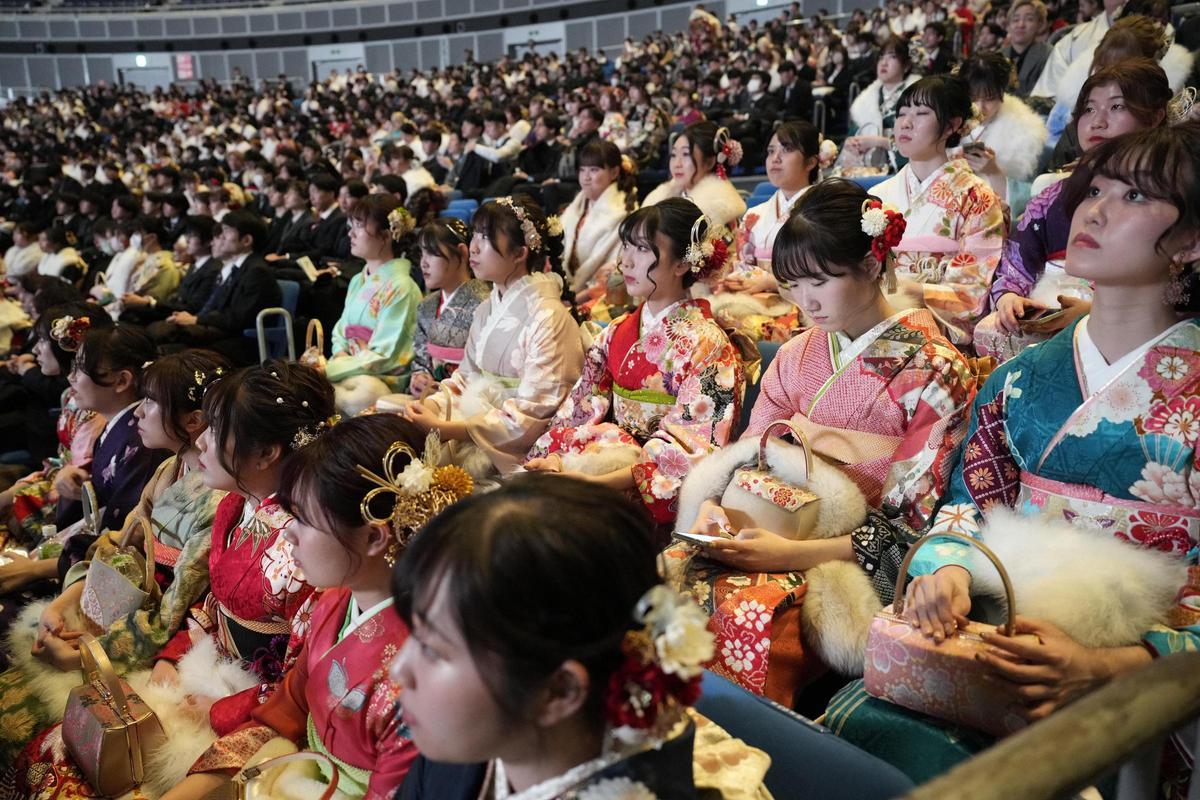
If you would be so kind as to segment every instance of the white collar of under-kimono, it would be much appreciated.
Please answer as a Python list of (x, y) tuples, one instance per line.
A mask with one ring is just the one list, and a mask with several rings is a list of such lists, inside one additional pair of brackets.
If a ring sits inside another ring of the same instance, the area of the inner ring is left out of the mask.
[(1143, 343), (1110, 365), (1089, 335), (1090, 314), (1077, 325), (1075, 339), (1075, 346), (1078, 359), (1079, 377), (1084, 400), (1099, 393), (1134, 364), (1140, 361), (1151, 348), (1182, 326), (1192, 324), (1190, 320), (1182, 320), (1148, 341)]
[(502, 295), (498, 286), (493, 286), (491, 301), (491, 311), (489, 317), (482, 328), (476, 342), (475, 360), (477, 364), (482, 363), (482, 357), (488, 341), (519, 296), (523, 294), (525, 290), (533, 284), (533, 274), (528, 274), (515, 281)]
[(266, 505), (271, 499), (275, 497), (276, 493), (272, 493), (264, 497), (261, 501), (257, 501), (252, 497), (247, 497), (244, 503), (243, 509), (239, 525), (239, 527), (244, 527), (249, 523), (256, 513), (258, 509)]
[(907, 201), (905, 210), (911, 210), (912, 206), (916, 199), (924, 194), (945, 169), (945, 163), (933, 171), (924, 180), (920, 180), (912, 169), (911, 164), (906, 164), (902, 171), (903, 177), (903, 184)]
[(909, 312), (905, 310), (896, 313), (880, 322), (865, 333), (853, 339), (843, 332), (839, 331), (829, 334), (829, 342), (831, 359), (835, 371), (854, 361), (868, 347), (899, 320)]
[(339, 641), (346, 638), (354, 631), (374, 616), (394, 603), (394, 598), (390, 597), (380, 601), (365, 610), (361, 610), (356, 599), (352, 596), (349, 604), (347, 616), (347, 623), (340, 634)]
[(809, 187), (806, 186), (795, 192), (790, 198), (786, 198), (782, 189), (778, 189), (773, 196), (772, 201), (777, 221), (783, 221), (788, 215), (792, 208)]

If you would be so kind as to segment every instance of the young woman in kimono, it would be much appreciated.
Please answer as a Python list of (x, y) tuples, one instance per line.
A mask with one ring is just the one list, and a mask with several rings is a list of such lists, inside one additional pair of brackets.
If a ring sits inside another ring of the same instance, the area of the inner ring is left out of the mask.
[[(393, 414), (380, 414), (349, 420), (333, 428), (289, 460), (284, 472), (280, 502), (295, 518), (286, 535), (307, 580), (324, 593), (312, 611), (310, 632), (293, 668), (287, 672), (278, 691), (252, 712), (250, 721), (216, 741), (192, 768), (190, 776), (165, 796), (164, 800), (199, 798), (226, 781), (229, 775), (272, 754), (301, 748), (330, 756), (338, 767), (338, 797), (390, 800), (417, 753), (399, 719), (399, 687), (387, 678), (389, 664), (409, 633), (393, 607), (390, 580), (395, 559), (425, 521), (470, 491), (471, 479), (458, 467), (442, 467), (425, 455), (425, 437), (411, 423)], [(271, 775), (273, 798), (315, 797), (329, 777), (290, 769)], [(407, 488), (401, 474), (424, 473), (426, 488)]]
[[(1014, 717), (1035, 721), (1158, 656), (1200, 648), (1200, 574), (1194, 558), (1200, 534), (1199, 456), (1195, 410), (1200, 401), (1200, 323), (1174, 311), (1200, 255), (1200, 124), (1188, 124), (1118, 137), (1092, 151), (1079, 169), (1088, 169), (1089, 186), (1074, 208), (1066, 258), (1068, 273), (1095, 284), (1092, 311), (1055, 338), (1026, 350), (993, 373), (975, 401), (962, 459), (931, 532), (952, 532), (983, 539), (999, 550), (1017, 588), (1030, 571), (1045, 575), (1046, 563), (1054, 564), (1056, 601), (1042, 605), (1043, 614), (1016, 617), (1015, 632), (1037, 638), (983, 634), (990, 651), (979, 656), (997, 682), (1010, 690)], [(857, 682), (833, 698), (827, 719), (833, 730), (923, 781), (990, 743), (991, 739), (867, 697)], [(944, 539), (916, 553), (904, 613), (929, 638), (939, 643), (964, 623), (980, 587), (967, 546)], [(1088, 646), (1110, 615), (1052, 622), (1065, 603), (1095, 603), (1078, 588), (1090, 586), (1119, 597), (1133, 579), (1137, 592), (1160, 593), (1166, 602), (1150, 614), (1136, 615), (1122, 605), (1132, 637)], [(1152, 550), (1176, 565), (1152, 582), (1129, 577)], [(1039, 603), (1031, 588), (1020, 601), (1026, 610)]]
[(847, 169), (868, 166), (894, 172), (904, 165), (906, 157), (897, 151), (893, 139), (896, 123), (898, 101), (906, 89), (921, 77), (914, 72), (907, 40), (894, 34), (881, 45), (875, 67), (876, 79), (858, 94), (849, 108), (851, 136), (845, 140), (842, 161)]
[(336, 403), (340, 411), (352, 416), (371, 406), (379, 397), (403, 387), (403, 373), (407, 373), (413, 356), (413, 341), (420, 290), (411, 276), (411, 264), (402, 254), (413, 227), (413, 219), (396, 197), (388, 193), (375, 193), (363, 198), (350, 214), (350, 243), (352, 255), (365, 261), (365, 267), (350, 280), (344, 309), (332, 332), (332, 356), (325, 365), (325, 375), (335, 386)]
[[(61, 410), (56, 423), (58, 455), (47, 461), (45, 467), (21, 479), (0, 494), (0, 514), (6, 515), (10, 521), (6, 526), (5, 547), (29, 547), (40, 541), (42, 524), (54, 524), (57, 495), (53, 488), (54, 478), (63, 467), (73, 465), (86, 469), (90, 464), (95, 443), (104, 427), (106, 419), (95, 411), (81, 409), (69, 387), (62, 394)], [(77, 333), (94, 321), (107, 324), (107, 316), (94, 314), (96, 307), (82, 302), (52, 307), (42, 314), (34, 325), (35, 342), (32, 348), (38, 370), (46, 377), (68, 376), (72, 371), (78, 340), (67, 328), (75, 321)], [(0, 567), (0, 580), (4, 574)]]
[[(205, 427), (201, 407), (204, 389), (231, 368), (224, 358), (212, 352), (196, 350), (159, 357), (143, 374), (144, 399), (135, 411), (139, 433), (145, 446), (177, 453), (160, 466), (122, 530), (110, 533), (97, 543), (96, 551), (109, 550), (124, 538), (154, 559), (157, 590), (150, 593), (138, 607), (128, 598), (113, 599), (116, 592), (95, 596), (102, 589), (88, 585), (86, 561), (68, 571), (63, 590), (53, 601), (27, 605), (5, 641), (16, 665), (0, 675), (0, 717), (15, 722), (0, 728), (0, 764), (11, 767), (20, 748), (46, 725), (61, 719), (69, 690), (80, 684), (78, 637), (84, 631), (95, 634), (120, 674), (150, 667), (152, 657), (179, 629), (190, 607), (207, 591), (209, 543), (214, 512), (224, 493), (207, 489), (198, 468), (196, 442)], [(143, 521), (148, 522), (155, 542), (148, 547), (143, 538)]]
[(737, 351), (712, 317), (706, 300), (693, 300), (687, 291), (693, 283), (716, 277), (728, 267), (734, 239), (728, 229), (710, 224), (691, 201), (669, 198), (634, 212), (620, 224), (621, 270), (630, 295), (643, 300), (636, 310), (607, 326), (585, 354), (585, 371), (532, 451), (525, 468), (584, 476), (618, 490), (635, 490), (657, 523), (671, 523), (675, 517), (677, 491), (691, 463), (730, 440), (738, 417), (745, 380)]
[[(833, 659), (831, 647), (810, 653), (798, 634), (798, 618), (813, 588), (801, 574), (806, 570), (840, 560), (856, 569), (835, 569), (842, 577), (830, 590), (849, 592), (866, 618), (847, 620), (843, 639), (863, 636), (872, 611), (889, 598), (886, 583), (869, 581), (892, 554), (879, 549), (879, 528), (892, 523), (911, 530), (924, 528), (947, 486), (976, 382), (966, 360), (943, 336), (928, 309), (895, 310), (887, 301), (882, 286), (891, 248), (900, 238), (903, 221), (892, 211), (891, 224), (866, 234), (884, 210), (868, 208), (875, 199), (854, 183), (833, 178), (815, 186), (802, 197), (776, 239), (772, 267), (783, 291), (815, 324), (782, 347), (765, 374), (744, 440), (756, 441), (772, 422), (790, 421), (804, 432), (816, 456), (832, 464), (853, 481), (870, 511), (865, 521), (850, 520), (843, 536), (797, 541), (760, 528), (734, 530), (719, 500), (729, 480), (723, 462), (734, 452), (718, 453), (696, 467), (697, 492), (685, 486), (678, 527), (708, 536), (729, 530), (735, 537), (711, 543), (698, 560), (691, 545), (673, 545), (666, 553), (671, 569), (712, 615), (721, 653), (712, 668), (751, 689), (793, 707), (796, 693), (828, 666), (851, 674), (861, 667), (861, 657)], [(755, 619), (740, 613), (746, 603), (762, 608)]]
[(643, 205), (649, 206), (669, 197), (682, 197), (695, 203), (709, 220), (716, 224), (733, 227), (746, 210), (745, 202), (728, 179), (727, 171), (740, 162), (742, 151), (740, 144), (731, 138), (729, 130), (711, 121), (692, 123), (680, 133), (674, 134), (670, 146), (670, 179), (657, 187), (646, 197)]
[[(66, 569), (83, 558), (101, 530), (121, 530), (127, 514), (136, 507), (144, 487), (170, 452), (146, 447), (141, 440), (134, 410), (141, 401), (140, 383), (144, 365), (155, 357), (153, 342), (140, 330), (123, 326), (91, 326), (75, 319), (61, 325), (76, 349), (69, 380), (78, 408), (100, 414), (106, 422), (92, 450), (90, 465), (67, 465), (58, 470), (53, 486), (59, 497), (54, 513), (58, 531), (53, 541), (39, 541), (28, 558), (12, 552), (5, 554), (9, 562), (0, 567), (0, 576), (3, 580), (2, 613), (16, 614), (29, 598), (21, 598), (17, 591), (38, 581), (59, 578)], [(97, 502), (99, 531), (85, 530), (81, 520), (83, 483), (92, 482)]]
[[(407, 549), (399, 563), (394, 583), (397, 610), (412, 630), (393, 664), (392, 675), (402, 688), (403, 721), (420, 753), (397, 796), (403, 800), (450, 800), (606, 797), (696, 797), (700, 788), (720, 789), (720, 783), (705, 787), (693, 777), (707, 772), (693, 762), (700, 740), (686, 708), (697, 698), (703, 661), (711, 654), (712, 639), (696, 606), (660, 584), (649, 527), (638, 506), (614, 490), (573, 479), (541, 475), (519, 475), (492, 492), (465, 499), (434, 519)], [(722, 761), (718, 776), (750, 797), (761, 782), (761, 754), (743, 747)], [(580, 598), (587, 598), (587, 614), (570, 612)], [(659, 651), (649, 642), (670, 626), (672, 636), (659, 638)]]
[(414, 397), (423, 398), (436, 391), (440, 382), (452, 374), (464, 358), (464, 349), (476, 308), (490, 294), (490, 287), (483, 281), (471, 277), (469, 266), (470, 231), (465, 222), (452, 217), (439, 217), (421, 228), (418, 235), (418, 244), (421, 252), (420, 267), (426, 289), (431, 293), (418, 304), (416, 328), (413, 343), (413, 371), (408, 391)]
[(924, 78), (906, 89), (897, 104), (896, 147), (910, 161), (894, 176), (873, 188), (874, 195), (903, 214), (907, 224), (903, 241), (895, 248), (897, 287), (890, 300), (895, 307), (925, 307), (936, 317), (949, 339), (957, 345), (970, 345), (974, 326), (986, 310), (988, 287), (1000, 256), (1005, 229), (1003, 206), (985, 180), (975, 175), (963, 159), (948, 159), (947, 148), (956, 147), (971, 115), (971, 101), (965, 82), (945, 75)]
[[(563, 266), (576, 302), (582, 311), (603, 300), (612, 290), (609, 284), (621, 282), (612, 272), (621, 244), (617, 233), (621, 223), (637, 206), (636, 169), (631, 159), (626, 158), (612, 141), (597, 140), (583, 147), (579, 156), (578, 180), (582, 189), (562, 213), (564, 244)], [(605, 320), (627, 307), (619, 303), (615, 309), (605, 302)]]
[[(208, 426), (198, 440), (198, 464), (208, 489), (229, 492), (214, 511), (208, 559), (209, 590), (177, 633), (156, 653), (153, 671), (130, 675), (129, 681), (160, 718), (170, 745), (155, 751), (147, 762), (147, 779), (140, 792), (155, 798), (182, 780), (191, 765), (216, 737), (237, 729), (274, 690), (307, 635), (313, 590), (300, 573), (283, 532), (292, 519), (277, 500), (284, 460), (325, 431), (334, 412), (332, 387), (316, 370), (293, 363), (271, 360), (227, 375), (212, 385), (203, 396), (203, 409)], [(22, 755), (32, 763), (18, 774), (36, 783), (27, 787), (26, 797), (63, 798), (90, 790), (62, 755), (61, 735), (53, 731), (34, 740)]]
[(469, 263), (474, 275), (493, 284), (491, 296), (476, 309), (460, 368), (442, 384), (440, 393), (406, 406), (404, 414), (425, 431), (438, 431), (443, 441), (472, 444), (474, 452), (462, 458), (474, 475), (494, 469), (506, 474), (521, 464), (582, 372), (583, 350), (580, 329), (565, 305), (560, 260), (562, 238), (555, 218), (548, 220), (539, 207), (527, 198), (504, 197), (485, 204), (474, 214)]
[[(1090, 179), (1086, 174), (1073, 179), (1066, 172), (1062, 180), (1047, 187), (1029, 203), (1021, 220), (1003, 246), (1001, 259), (989, 292), (994, 311), (979, 322), (974, 346), (979, 354), (992, 356), (1002, 363), (1034, 343), (1046, 340), (1087, 312), (1092, 292), (1088, 283), (1067, 275), (1062, 267), (1071, 224), (1067, 201), (1085, 187), (1074, 185)], [(1172, 93), (1164, 70), (1150, 59), (1132, 59), (1099, 69), (1087, 79), (1074, 109), (1074, 124), (1085, 154), (1115, 136), (1164, 125)], [(1065, 312), (1041, 323), (1036, 317), (1059, 308)]]
[[(808, 121), (791, 121), (780, 124), (769, 141), (766, 153), (767, 178), (778, 189), (767, 201), (749, 209), (743, 218), (737, 234), (736, 260), (732, 271), (722, 281), (711, 299), (714, 314), (719, 318), (728, 319), (754, 340), (786, 342), (799, 322), (799, 315), (795, 305), (780, 296), (779, 287), (771, 270), (771, 255), (775, 238), (795, 204), (807, 189), (819, 179), (819, 166), (825, 159), (821, 156), (822, 144), (820, 132)], [(826, 156), (831, 154), (826, 146)]]
[(143, 257), (130, 272), (126, 292), (106, 304), (106, 309), (114, 319), (119, 319), (125, 307), (127, 299), (132, 295), (155, 302), (164, 301), (175, 291), (181, 281), (181, 272), (175, 261), (173, 250), (164, 248), (163, 243), (167, 238), (166, 231), (160, 219), (152, 217), (140, 217), (134, 225), (134, 241), (139, 252)]

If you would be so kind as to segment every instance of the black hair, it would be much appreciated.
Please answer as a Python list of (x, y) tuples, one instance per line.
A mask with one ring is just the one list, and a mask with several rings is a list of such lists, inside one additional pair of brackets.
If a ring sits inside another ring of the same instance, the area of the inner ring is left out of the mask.
[(180, 452), (190, 446), (190, 434), (183, 425), (182, 418), (185, 414), (201, 410), (204, 396), (208, 387), (220, 377), (217, 373), (218, 368), (224, 374), (232, 371), (232, 365), (224, 356), (210, 350), (191, 349), (157, 357), (142, 375), (142, 396), (153, 401), (160, 406), (164, 431), (177, 441), (184, 443)]
[(219, 224), (224, 227), (234, 228), (240, 238), (249, 235), (252, 239), (252, 251), (257, 252), (265, 244), (268, 234), (268, 228), (264, 220), (256, 213), (249, 210), (241, 209), (228, 212), (223, 216)]
[(418, 243), (420, 250), (433, 256), (444, 258), (449, 258), (450, 253), (456, 253), (459, 246), (469, 246), (470, 236), (470, 231), (464, 222), (457, 218), (445, 217), (439, 217), (421, 227), (418, 234)]
[[(378, 474), (383, 474), (382, 459), (393, 443), (404, 442), (420, 457), (425, 446), (425, 434), (411, 422), (396, 414), (379, 414), (352, 418), (333, 426), (288, 459), (283, 467), (278, 498), (284, 510), (305, 524), (331, 534), (345, 549), (350, 550), (349, 533), (367, 523), (362, 516), (361, 504), (365, 497), (376, 485), (357, 471), (360, 466)], [(380, 492), (367, 506), (376, 519), (389, 518), (396, 499), (394, 495)], [(407, 465), (409, 459), (401, 454), (391, 466), (399, 472)]]
[(637, 195), (636, 174), (633, 170), (627, 171), (623, 168), (622, 156), (618, 147), (608, 140), (596, 139), (584, 146), (580, 152), (578, 163), (579, 168), (585, 167), (618, 168), (616, 182), (618, 190), (624, 194), (626, 211), (631, 211), (635, 208)]
[(314, 186), (320, 191), (336, 194), (341, 186), (341, 181), (335, 176), (326, 172), (320, 172), (313, 176), (310, 181), (310, 186)]
[[(285, 458), (296, 449), (296, 437), (302, 430), (314, 435), (318, 435), (334, 413), (334, 388), (323, 375), (310, 367), (277, 359), (270, 359), (259, 365), (244, 368), (216, 382), (204, 396), (203, 409), (214, 439), (219, 464), (235, 478), (257, 449), (279, 445)], [(228, 461), (226, 451), (232, 448), (232, 459)]]
[(398, 196), (402, 203), (407, 201), (408, 196), (407, 183), (401, 176), (388, 174), (390, 175), (379, 175), (373, 178), (373, 183), (381, 187), (388, 193)]
[(163, 200), (164, 204), (169, 205), (182, 212), (187, 212), (189, 205), (186, 196), (181, 193), (170, 193), (163, 196)]
[(213, 218), (205, 216), (189, 216), (186, 220), (184, 231), (186, 235), (193, 236), (197, 236), (205, 245), (210, 245), (215, 234), (218, 224)]
[(825, 180), (811, 187), (800, 197), (775, 239), (772, 252), (772, 272), (782, 285), (802, 279), (822, 279), (826, 277), (841, 277), (851, 274), (862, 276), (867, 255), (871, 252), (872, 238), (862, 231), (862, 209), (866, 200), (875, 199), (860, 185), (845, 179), (836, 178)]
[(350, 220), (362, 223), (371, 235), (384, 237), (390, 243), (392, 255), (397, 256), (405, 252), (411, 241), (411, 232), (397, 242), (391, 235), (389, 215), (403, 204), (391, 193), (374, 193), (366, 196), (354, 207), (350, 214)]
[(881, 57), (889, 52), (896, 56), (901, 66), (902, 74), (907, 75), (912, 69), (912, 58), (907, 40), (894, 34), (887, 38), (879, 48), (878, 57)]
[(150, 216), (141, 216), (135, 220), (135, 229), (144, 235), (154, 235), (160, 245), (166, 244), (166, 232), (161, 218)]
[(356, 179), (352, 179), (343, 184), (350, 196), (360, 200), (366, 197), (369, 192), (368, 188), (362, 180)]
[(440, 591), (495, 702), (514, 720), (526, 719), (532, 702), (556, 668), (570, 659), (580, 662), (589, 673), (589, 695), (584, 712), (598, 725), (603, 718), (602, 700), (610, 677), (622, 661), (621, 642), (634, 623), (633, 610), (644, 593), (659, 583), (650, 525), (641, 506), (617, 491), (568, 477), (526, 473), (510, 479), (493, 492), (468, 497), (435, 517), (407, 548), (396, 567), (392, 583), (396, 610), (410, 627), (426, 619)]
[[(897, 112), (906, 107), (913, 106), (926, 106), (934, 112), (942, 135), (949, 133), (945, 147), (952, 148), (958, 145), (965, 125), (972, 116), (972, 104), (966, 82), (957, 76), (941, 75), (932, 75), (920, 79), (904, 90), (897, 103)], [(951, 131), (951, 125), (954, 119), (959, 119), (959, 128)]]
[(140, 211), (138, 201), (130, 194), (122, 194), (114, 197), (114, 202), (131, 217), (136, 216)]
[[(628, 215), (620, 224), (619, 235), (622, 244), (648, 247), (655, 255), (655, 264), (648, 272), (648, 279), (657, 286), (650, 272), (657, 268), (663, 256), (655, 242), (655, 235), (661, 233), (672, 243), (673, 258), (682, 259), (690, 243), (693, 226), (702, 215), (701, 210), (690, 200), (683, 198), (668, 198), (654, 205), (644, 206)], [(689, 270), (682, 277), (684, 287), (690, 287), (700, 277)], [(706, 219), (700, 226), (698, 233), (701, 238), (706, 234), (709, 223)]]
[(701, 165), (696, 157), (697, 152), (705, 162), (712, 160), (712, 166), (707, 169), (711, 173), (715, 173), (717, 162), (716, 140), (720, 127), (713, 121), (701, 121), (686, 126), (683, 131), (672, 135), (670, 145), (673, 150), (676, 141), (681, 137), (687, 140), (689, 144), (689, 154), (692, 158), (698, 172)]
[(113, 385), (106, 377), (119, 371), (129, 371), (133, 377), (133, 387), (137, 396), (141, 397), (141, 381), (145, 364), (155, 358), (155, 344), (142, 328), (128, 325), (117, 325), (91, 328), (84, 334), (76, 359), (75, 367), (85, 374), (96, 384), (107, 387)]
[[(563, 245), (562, 235), (551, 236), (547, 227), (547, 216), (538, 203), (527, 195), (515, 195), (509, 199), (521, 208), (525, 215), (532, 223), (542, 242), (542, 251), (534, 252), (531, 247), (527, 265), (529, 272), (550, 271), (563, 276), (561, 261)], [(508, 239), (512, 248), (528, 246), (518, 216), (503, 204), (496, 202), (488, 202), (481, 206), (472, 217), (472, 232), (482, 235), (498, 249), (499, 234), (503, 233)]]
[(56, 252), (74, 244), (74, 236), (62, 224), (56, 223), (42, 231), (46, 237), (49, 244), (54, 247)]
[(988, 100), (1000, 99), (1009, 88), (1014, 78), (1012, 62), (1000, 52), (987, 52), (975, 54), (962, 63), (957, 76), (967, 84), (969, 94)]
[[(821, 134), (813, 124), (805, 120), (793, 120), (779, 124), (774, 131), (774, 135), (785, 149), (789, 151), (799, 150), (804, 156), (819, 159)], [(808, 173), (809, 183), (814, 185), (819, 179), (819, 160)]]
[(440, 146), (441, 138), (441, 133), (436, 130), (427, 128), (421, 132), (419, 138), (423, 141), (437, 142)]

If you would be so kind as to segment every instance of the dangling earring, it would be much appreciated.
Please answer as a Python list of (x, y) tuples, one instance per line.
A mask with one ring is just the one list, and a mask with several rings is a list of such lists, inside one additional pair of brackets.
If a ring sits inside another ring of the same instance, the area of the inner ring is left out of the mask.
[(389, 544), (388, 548), (383, 557), (389, 569), (394, 568), (399, 554), (400, 548), (399, 542), (393, 538)]
[(1164, 295), (1165, 304), (1175, 307), (1187, 303), (1190, 297), (1190, 293), (1187, 285), (1185, 264), (1177, 256), (1171, 263), (1169, 268), (1170, 280), (1167, 285)]

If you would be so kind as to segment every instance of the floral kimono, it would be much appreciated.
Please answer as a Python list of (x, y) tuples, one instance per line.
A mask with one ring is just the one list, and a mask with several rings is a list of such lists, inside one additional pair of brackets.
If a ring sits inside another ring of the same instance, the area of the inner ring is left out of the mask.
[[(983, 511), (998, 505), (1011, 507), (1021, 514), (1065, 521), (1099, 536), (1113, 536), (1132, 545), (1169, 553), (1188, 565), (1188, 579), (1165, 623), (1144, 632), (1140, 643), (1159, 656), (1200, 649), (1200, 572), (1195, 561), (1200, 531), (1200, 452), (1197, 448), (1200, 413), (1200, 323), (1185, 320), (1098, 373), (1093, 365), (1104, 361), (1086, 333), (1086, 316), (1052, 339), (1027, 350), (993, 373), (975, 401), (960, 467), (954, 473), (946, 502), (930, 530), (979, 537)], [(987, 737), (948, 726), (867, 697), (858, 681), (833, 698), (828, 719), (834, 731), (896, 765), (922, 781), (964, 759), (991, 741)], [(909, 573), (922, 576), (950, 564), (966, 565), (969, 548), (954, 541), (935, 542), (917, 553)]]
[(396, 258), (385, 263), (369, 275), (365, 269), (352, 278), (347, 291), (345, 307), (332, 332), (332, 352), (345, 354), (329, 359), (325, 374), (331, 382), (336, 383), (352, 376), (370, 374), (387, 382), (406, 370), (413, 356), (413, 338), (417, 305), (420, 301), (420, 291), (410, 275), (410, 263), (405, 258)]
[(464, 349), (476, 308), (491, 293), (487, 282), (471, 279), (457, 288), (448, 296), (442, 291), (433, 292), (422, 300), (417, 308), (416, 327), (413, 339), (413, 371), (427, 373), (439, 381), (449, 377), (463, 360)]
[(129, 280), (129, 292), (153, 298), (158, 301), (164, 301), (174, 292), (180, 281), (181, 275), (170, 250), (160, 250), (148, 256), (132, 270)]
[[(271, 495), (255, 506), (233, 492), (223, 499), (215, 511), (208, 562), (210, 592), (191, 610), (192, 618), (157, 654), (157, 658), (175, 663), (180, 683), (167, 686), (150, 682), (149, 670), (128, 676), (129, 682), (157, 714), (172, 746), (154, 752), (147, 760), (147, 781), (140, 791), (153, 797), (179, 782), (193, 762), (217, 736), (231, 732), (248, 721), (251, 713), (270, 697), (303, 644), (315, 600), (311, 586), (302, 579), (282, 531), (292, 520)], [(34, 739), (25, 749), (18, 765), (18, 789), (24, 782), (25, 796), (45, 800), (95, 795), (65, 754), (58, 725)], [(213, 702), (207, 714), (194, 701), (207, 697)]]
[(730, 440), (739, 414), (745, 379), (737, 351), (712, 317), (706, 300), (684, 300), (666, 309), (658, 319), (649, 320), (645, 305), (607, 326), (586, 353), (583, 374), (552, 420), (550, 428), (536, 443), (530, 456), (561, 453), (565, 470), (603, 473), (631, 464), (638, 492), (656, 522), (669, 523), (675, 518), (677, 492), (692, 463)]
[(555, 413), (582, 372), (583, 348), (579, 327), (561, 301), (562, 279), (553, 273), (533, 273), (516, 281), (502, 294), (497, 287), (476, 310), (460, 368), (442, 384), (443, 392), (425, 400), (438, 414), (445, 414), (448, 403), (453, 418), (465, 420), (470, 441), (504, 474), (520, 465), (531, 447), (545, 431)]
[[(139, 507), (128, 517), (127, 528), (147, 518), (154, 536), (153, 549), (156, 581), (162, 589), (161, 596), (151, 595), (141, 607), (114, 622), (104, 631), (93, 631), (119, 674), (149, 667), (153, 657), (180, 628), (190, 607), (208, 590), (208, 557), (214, 513), (225, 493), (206, 489), (200, 472), (181, 473), (176, 457), (165, 461), (146, 488)], [(30, 604), (6, 638), (15, 665), (0, 675), (0, 719), (19, 720), (20, 724), (0, 725), (0, 763), (11, 764), (16, 753), (38, 730), (61, 719), (69, 690), (80, 683), (77, 670), (65, 673), (30, 656), (30, 648), (37, 633), (40, 616), (47, 603)], [(79, 563), (69, 573), (63, 586), (86, 576), (87, 561)], [(81, 618), (67, 622), (73, 630), (88, 624)]]
[[(325, 591), (313, 609), (309, 634), (294, 666), (285, 675), (278, 691), (251, 712), (251, 721), (221, 738), (192, 766), (191, 773), (222, 771), (231, 773), (241, 768), (269, 740), (282, 736), (304, 749), (329, 755), (339, 769), (338, 797), (390, 800), (417, 754), (399, 717), (400, 688), (387, 677), (389, 666), (408, 634), (390, 599), (373, 609), (359, 610), (347, 588)], [(300, 778), (317, 790), (316, 781)]]
[[(1068, 199), (1077, 188), (1077, 180), (1088, 179), (1087, 173), (1078, 173), (1081, 177), (1074, 180), (1070, 178), (1050, 185), (1029, 203), (1014, 232), (1004, 243), (1001, 258), (989, 294), (993, 308), (1005, 294), (1013, 293), (1033, 300), (1049, 308), (1059, 308), (1058, 296), (1065, 295), (1091, 301), (1092, 289), (1088, 281), (1066, 275), (1064, 262), (1071, 226), (1071, 216), (1068, 210)], [(1001, 329), (994, 312), (981, 320), (976, 330), (975, 348), (979, 354), (992, 356), (1002, 363), (1014, 357), (1029, 345), (1050, 338), (1044, 334), (1019, 330), (1011, 333)]]
[[(812, 327), (782, 347), (766, 373), (744, 438), (759, 437), (771, 423), (788, 419), (801, 428), (818, 456), (838, 466), (859, 487), (869, 508), (880, 510), (851, 535), (856, 557), (882, 598), (897, 569), (885, 569), (896, 553), (880, 546), (880, 527), (923, 528), (947, 487), (964, 429), (966, 413), (975, 392), (975, 379), (964, 357), (942, 336), (933, 317), (925, 308), (900, 311), (856, 340)], [(710, 627), (717, 635), (717, 660), (710, 668), (749, 689), (793, 707), (795, 692), (824, 669), (813, 654), (806, 653), (799, 635), (799, 611), (809, 588), (801, 572), (745, 574), (696, 556), (691, 545), (674, 544), (664, 553), (678, 587), (691, 592), (712, 617)], [(885, 581), (874, 580), (878, 572), (888, 573)]]
[(958, 345), (970, 344), (975, 326), (986, 310), (988, 288), (1000, 257), (1005, 229), (1002, 205), (986, 182), (974, 174), (963, 159), (954, 159), (941, 166), (923, 181), (919, 181), (909, 165), (871, 191), (886, 204), (897, 208), (906, 218), (907, 226), (904, 236), (894, 251), (896, 276), (922, 284), (923, 294), (919, 303), (932, 312), (952, 342)]
[[(800, 320), (800, 313), (796, 306), (775, 292), (754, 295), (721, 290), (712, 297), (713, 309), (718, 318), (729, 319), (754, 340), (785, 342), (790, 339)], [(734, 268), (734, 274), (772, 273), (772, 256), (775, 239), (793, 208), (808, 187), (804, 187), (789, 198), (785, 198), (782, 190), (778, 190), (765, 202), (748, 209), (737, 232), (735, 251), (740, 257)], [(747, 261), (740, 258), (747, 247), (752, 248), (753, 258)]]
[(17, 481), (12, 507), (12, 515), (20, 529), (9, 531), (10, 543), (36, 543), (41, 539), (41, 525), (54, 524), (56, 495), (53, 491), (53, 482), (58, 470), (67, 465), (88, 468), (91, 464), (94, 446), (105, 425), (105, 418), (93, 411), (80, 409), (75, 402), (74, 391), (69, 388), (63, 395), (62, 409), (55, 424), (59, 446), (57, 456), (47, 461), (43, 469)]

